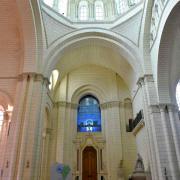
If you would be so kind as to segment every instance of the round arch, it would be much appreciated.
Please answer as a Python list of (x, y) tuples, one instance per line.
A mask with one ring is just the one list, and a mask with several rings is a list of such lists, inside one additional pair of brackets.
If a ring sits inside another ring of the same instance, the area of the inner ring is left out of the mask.
[(71, 102), (75, 104), (78, 104), (79, 100), (83, 97), (87, 95), (91, 95), (98, 99), (101, 105), (104, 101), (105, 103), (106, 97), (106, 93), (102, 90), (95, 86), (91, 85), (84, 85), (86, 86), (82, 86), (75, 90), (71, 98)]
[(16, 0), (19, 15), (20, 23), (21, 44), (22, 45), (23, 53), (23, 59), (21, 67), (21, 71), (26, 72), (40, 72), (41, 70), (42, 59), (42, 55), (44, 44), (43, 46), (42, 29), (42, 24), (40, 8), (39, 1), (29, 0), (31, 1), (18, 0), (17, 2)]
[(180, 78), (180, 71), (179, 66), (180, 68), (180, 63), (179, 59), (180, 55), (179, 49), (180, 45), (180, 2), (174, 6), (167, 19), (163, 30), (159, 47), (158, 61), (157, 64), (157, 83), (159, 98), (159, 102), (162, 103), (171, 103), (176, 104), (176, 86)]
[(101, 45), (110, 47), (114, 49), (124, 57), (132, 67), (137, 74), (142, 75), (142, 69), (140, 61), (141, 57), (139, 53), (138, 49), (132, 42), (125, 38), (110, 31), (104, 29), (96, 28), (88, 28), (84, 29), (78, 30), (67, 35), (62, 38), (58, 39), (50, 48), (49, 46), (48, 54), (46, 60), (46, 65), (44, 68), (44, 74), (49, 77), (51, 72), (55, 67), (58, 62), (63, 55), (64, 53), (68, 52), (72, 49), (82, 46), (83, 43), (88, 41), (89, 40), (94, 40), (101, 44)]

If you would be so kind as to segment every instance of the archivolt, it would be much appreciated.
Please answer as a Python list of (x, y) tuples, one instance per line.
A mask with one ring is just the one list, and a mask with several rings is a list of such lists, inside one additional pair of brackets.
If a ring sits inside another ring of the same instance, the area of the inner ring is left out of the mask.
[(118, 35), (117, 34), (107, 30), (94, 28), (92, 29), (88, 28), (86, 29), (82, 29), (74, 32), (65, 36), (57, 41), (49, 48), (47, 57), (46, 62), (47, 62), (45, 67), (44, 68), (44, 73), (48, 76), (49, 76), (52, 70), (53, 70), (60, 59), (65, 52), (69, 52), (71, 48), (74, 48), (80, 46), (85, 41), (94, 39), (95, 40), (103, 45), (111, 47), (114, 49), (124, 57), (129, 63), (137, 74), (142, 74), (142, 69), (140, 61), (141, 56), (140, 55), (138, 51), (138, 48), (131, 42), (125, 38)]

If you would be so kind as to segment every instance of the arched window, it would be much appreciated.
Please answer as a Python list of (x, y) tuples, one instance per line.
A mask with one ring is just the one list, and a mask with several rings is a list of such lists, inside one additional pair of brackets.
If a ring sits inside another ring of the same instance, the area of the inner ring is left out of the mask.
[(51, 7), (53, 7), (54, 1), (55, 0), (44, 0), (44, 3)]
[(179, 81), (176, 88), (176, 98), (179, 109), (180, 112), (180, 81)]
[(88, 7), (88, 2), (83, 0), (84, 1), (80, 1), (79, 6), (79, 19), (82, 20), (88, 20), (88, 10), (89, 12)]
[(119, 7), (120, 14), (122, 14), (128, 10), (127, 3), (126, 5), (127, 1), (125, 3), (125, 0), (120, 0), (119, 4), (120, 2)]
[(118, 14), (120, 14), (120, 0), (115, 0), (115, 5), (117, 13)]
[(104, 18), (104, 6), (102, 1), (101, 0), (97, 0), (96, 2), (95, 0), (95, 19), (98, 20), (103, 20)]
[(87, 95), (80, 99), (78, 107), (77, 124), (77, 131), (80, 132), (100, 132), (101, 130), (101, 113), (99, 101), (95, 97), (91, 95)]
[(4, 109), (0, 104), (0, 135), (1, 133), (2, 128), (4, 117)]

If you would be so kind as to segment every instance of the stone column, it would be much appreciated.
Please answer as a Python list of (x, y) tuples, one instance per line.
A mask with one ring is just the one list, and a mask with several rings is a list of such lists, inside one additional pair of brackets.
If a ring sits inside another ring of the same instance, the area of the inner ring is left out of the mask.
[(152, 108), (151, 112), (149, 112), (149, 108), (148, 95), (146, 87), (147, 85), (145, 84), (144, 77), (141, 78), (140, 77), (137, 83), (139, 87), (142, 91), (143, 101), (143, 109), (144, 117), (146, 132), (147, 138), (146, 136), (147, 142), (148, 156), (150, 168), (151, 168), (151, 173), (152, 179), (157, 180), (158, 180), (158, 164), (160, 164), (160, 163), (157, 159), (155, 151), (155, 142), (153, 136), (154, 135), (152, 125), (152, 121), (150, 119), (150, 115), (153, 110)]
[[(145, 126), (147, 129), (148, 137), (149, 141), (151, 168), (152, 174), (152, 178), (154, 179), (163, 180), (167, 177), (176, 180), (180, 177), (179, 172), (177, 168), (178, 166), (177, 162), (175, 158), (176, 154), (175, 153), (175, 149), (173, 144), (172, 133), (170, 127), (169, 116), (167, 112), (166, 111), (166, 106), (159, 105), (155, 86), (152, 75), (145, 75), (141, 80), (141, 85), (142, 87), (145, 104), (144, 103), (145, 109)], [(156, 169), (153, 168), (155, 167)]]
[(108, 179), (117, 179), (118, 174), (118, 170), (120, 162), (122, 159), (122, 147), (121, 134), (120, 119), (119, 102), (117, 101), (112, 101), (114, 102), (110, 102), (103, 104), (103, 108), (106, 108), (105, 127), (105, 131), (106, 131), (105, 135), (106, 143), (106, 151), (108, 155), (107, 158), (107, 162), (108, 168), (107, 166), (108, 174)]
[(171, 125), (173, 139), (175, 147), (176, 154), (179, 168), (180, 171), (180, 142), (179, 131), (178, 133), (179, 129), (178, 129), (180, 126), (180, 122), (178, 116), (178, 108), (177, 106), (172, 104), (168, 104), (167, 106), (169, 114), (170, 125)]
[(20, 139), (22, 128), (23, 119), (24, 109), (25, 103), (27, 99), (27, 93), (29, 85), (29, 79), (28, 74), (22, 74), (21, 76), (20, 74), (17, 84), (16, 91), (15, 95), (16, 94), (13, 113), (12, 115), (11, 128), (9, 135), (9, 137), (7, 143), (7, 148), (5, 156), (3, 175), (2, 179), (5, 180), (10, 180), (17, 175), (16, 174), (18, 166), (18, 159), (20, 144)]
[[(6, 164), (8, 168), (7, 174), (5, 175), (4, 179), (10, 179), (8, 180), (17, 179), (21, 179), (32, 180), (38, 178), (40, 153), (42, 123), (43, 121), (42, 109), (45, 108), (43, 102), (44, 94), (46, 93), (47, 85), (47, 79), (42, 76), (44, 75), (32, 73), (25, 73), (27, 74), (22, 74), (17, 86), (17, 91), (16, 95), (17, 95), (15, 102), (15, 109), (13, 113), (12, 123), (12, 127), (10, 131), (10, 136), (8, 144), (8, 152), (10, 157), (7, 160)], [(11, 155), (9, 152), (12, 152)]]
[(0, 134), (1, 135), (0, 138), (0, 177), (3, 176), (3, 172), (5, 167), (4, 168), (4, 163), (7, 147), (7, 142), (9, 134), (11, 119), (12, 111), (7, 110), (7, 111), (4, 112), (4, 115), (2, 127)]
[(177, 180), (179, 179), (180, 175), (178, 172), (178, 168), (176, 159), (176, 155), (175, 152), (173, 139), (171, 133), (173, 132), (171, 132), (169, 120), (168, 115), (168, 111), (167, 106), (163, 104), (164, 105), (160, 105), (161, 120), (162, 126), (164, 133), (165, 142), (166, 146), (169, 166), (171, 177), (172, 179)]
[(56, 161), (60, 163), (63, 163), (64, 161), (64, 144), (65, 136), (64, 138), (65, 130), (65, 125), (66, 109), (66, 102), (58, 102), (58, 115), (57, 122), (58, 120), (57, 131), (57, 140), (56, 149), (57, 147), (56, 156)]

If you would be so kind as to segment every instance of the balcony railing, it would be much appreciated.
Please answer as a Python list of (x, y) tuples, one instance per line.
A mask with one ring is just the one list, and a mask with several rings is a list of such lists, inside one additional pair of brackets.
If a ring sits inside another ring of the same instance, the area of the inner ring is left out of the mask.
[(140, 110), (138, 114), (136, 116), (134, 120), (133, 119), (129, 119), (129, 123), (126, 128), (127, 132), (132, 132), (133, 130), (144, 117), (143, 116), (143, 110)]

